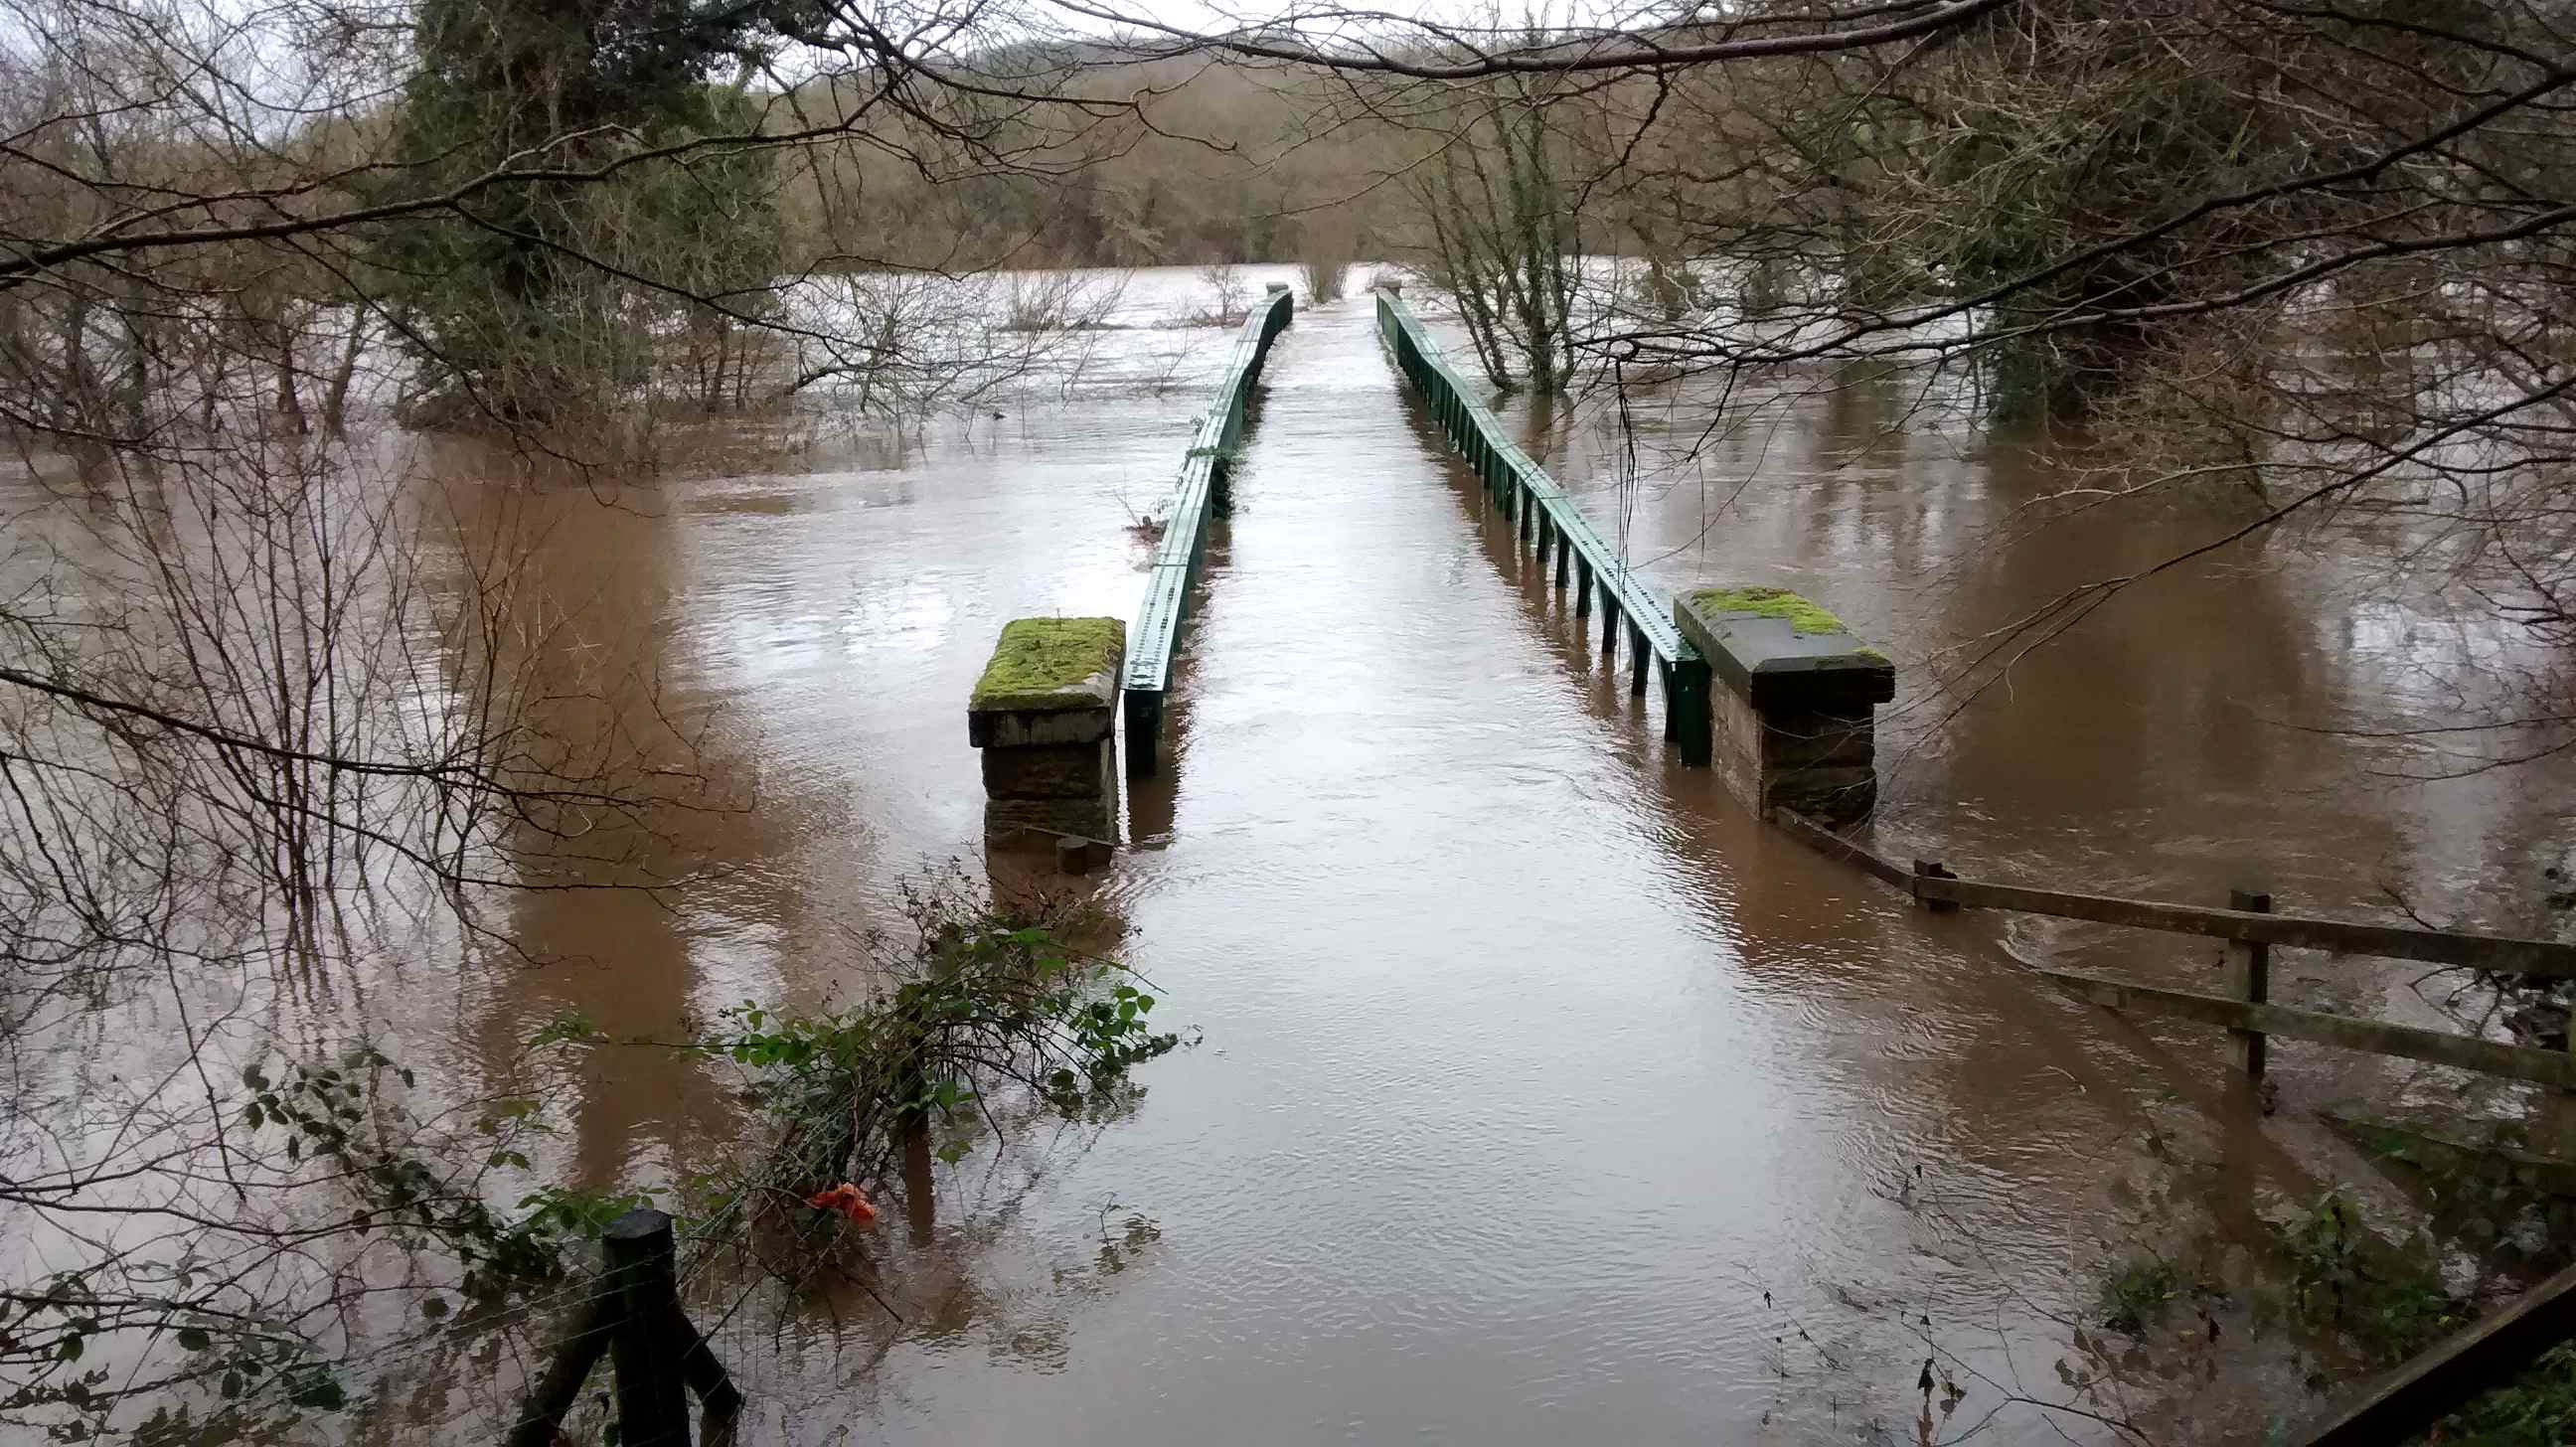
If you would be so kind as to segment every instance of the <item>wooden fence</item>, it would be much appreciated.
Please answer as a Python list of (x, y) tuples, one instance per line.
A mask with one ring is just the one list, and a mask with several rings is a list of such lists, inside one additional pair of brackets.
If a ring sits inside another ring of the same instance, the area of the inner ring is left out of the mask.
[(2235, 1066), (2251, 1076), (2265, 1072), (2265, 1040), (2277, 1036), (2576, 1089), (2576, 1055), (2275, 1004), (2269, 993), (2270, 953), (2274, 948), (2303, 948), (2555, 978), (2576, 977), (2576, 944), (2276, 912), (2268, 894), (2234, 890), (2227, 908), (2054, 890), (1957, 877), (1937, 861), (1916, 861), (1910, 868), (1880, 857), (1800, 814), (1777, 809), (1773, 821), (1811, 846), (1869, 872), (1932, 910), (1993, 909), (2224, 940), (2228, 949), (2227, 995), (2208, 994), (2066, 970), (2037, 967), (2039, 976), (2096, 1003), (2115, 1008), (2147, 1008), (2228, 1028)]
[[(1931, 910), (1994, 909), (2223, 940), (2228, 951), (2224, 996), (2041, 967), (2036, 974), (2095, 1003), (2116, 1009), (2145, 1008), (2221, 1026), (2229, 1032), (2231, 1065), (2251, 1078), (2264, 1074), (2268, 1038), (2277, 1036), (2576, 1089), (2576, 1058), (2567, 1053), (2273, 1004), (2269, 999), (2269, 954), (2273, 948), (2312, 949), (2553, 978), (2576, 976), (2576, 944), (2278, 913), (2265, 893), (2233, 890), (2226, 908), (2071, 892), (1960, 878), (1936, 860), (1899, 866), (1794, 811), (1776, 810), (1774, 822), (1817, 849), (1872, 874)], [(2509, 1384), (2541, 1354), (2576, 1337), (2576, 1267), (2571, 1267), (2381, 1379), (2294, 1440), (2306, 1447), (2370, 1447), (2409, 1440), (2487, 1391)]]

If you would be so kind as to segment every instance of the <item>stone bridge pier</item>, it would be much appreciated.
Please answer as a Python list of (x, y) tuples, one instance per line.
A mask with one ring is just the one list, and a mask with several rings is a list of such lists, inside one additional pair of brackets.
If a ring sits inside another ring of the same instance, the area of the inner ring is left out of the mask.
[(1114, 730), (1125, 652), (1125, 625), (1117, 618), (1022, 618), (1006, 624), (969, 702), (969, 742), (982, 751), (987, 838), (1025, 834), (1033, 843), (1046, 836), (1115, 843), (1119, 809)]
[(1711, 665), (1712, 761), (1731, 790), (1759, 813), (1783, 806), (1835, 826), (1866, 817), (1876, 805), (1874, 709), (1894, 697), (1894, 670), (1887, 657), (1865, 644), (1827, 611), (1786, 588), (1708, 588), (1679, 595), (1674, 604), (1675, 625)]

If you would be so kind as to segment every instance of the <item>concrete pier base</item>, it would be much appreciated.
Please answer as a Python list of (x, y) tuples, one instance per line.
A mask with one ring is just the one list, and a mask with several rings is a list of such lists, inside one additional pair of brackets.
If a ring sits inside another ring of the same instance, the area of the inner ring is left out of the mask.
[(1114, 618), (1032, 618), (1007, 623), (968, 707), (969, 741), (979, 749), (987, 798), (985, 820), (988, 839), (1010, 835), (1072, 835), (1094, 840), (1115, 841), (1119, 810), (1114, 721), (1124, 660), (1125, 624)]
[(1711, 665), (1712, 762), (1733, 793), (1758, 812), (1785, 806), (1836, 826), (1866, 816), (1875, 806), (1874, 708), (1894, 698), (1893, 666), (1822, 609), (1784, 588), (1709, 588), (1679, 595), (1673, 608), (1677, 627)]

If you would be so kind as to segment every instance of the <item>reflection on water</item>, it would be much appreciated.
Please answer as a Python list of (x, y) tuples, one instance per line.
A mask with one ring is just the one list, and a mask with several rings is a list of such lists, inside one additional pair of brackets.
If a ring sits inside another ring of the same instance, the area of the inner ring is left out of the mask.
[[(2205, 1033), (2146, 1031), (2035, 990), (1996, 944), (2195, 980), (2216, 968), (2198, 947), (1924, 915), (1768, 830), (1663, 746), (1658, 700), (1633, 699), (1395, 385), (1361, 298), (1301, 316), (1276, 351), (1176, 684), (1172, 767), (1130, 794), (1129, 852), (1087, 884), (1196, 1047), (1151, 1066), (1142, 1108), (1109, 1128), (1025, 1132), (940, 1173), (937, 1221), (889, 1222), (871, 1246), (900, 1322), (859, 1291), (727, 1314), (717, 1343), (754, 1399), (753, 1437), (780, 1441), (1452, 1441), (1913, 1440), (1926, 1343), (1976, 1378), (1953, 1435), (2021, 1389), (2046, 1396), (2107, 1247), (2159, 1206), (2146, 1141), (2227, 1164), (2239, 1203), (2314, 1194), (2340, 1158), (2287, 1118), (2255, 1128)], [(495, 1086), (516, 1078), (527, 1037), (568, 1009), (615, 1036), (670, 1035), (744, 997), (813, 1003), (855, 987), (860, 933), (892, 924), (898, 886), (955, 855), (983, 871), (980, 782), (962, 705), (998, 629), (1014, 616), (1133, 612), (1146, 550), (1127, 524), (1167, 490), (1222, 333), (1107, 333), (1126, 382), (878, 439), (822, 437), (799, 469), (513, 499), (545, 513), (541, 556), (565, 654), (627, 649), (657, 708), (704, 727), (704, 765), (733, 802), (676, 822), (670, 864), (703, 871), (659, 892), (525, 894), (500, 926), (519, 949), (415, 990), (404, 1026)], [(2570, 844), (2561, 767), (2426, 786), (2380, 779), (2362, 746), (2298, 726), (2380, 714), (2430, 619), (2370, 590), (2363, 554), (2325, 549), (2231, 559), (2146, 586), (1949, 718), (1918, 690), (1895, 717), (1881, 843), (1998, 874), (2202, 899), (2258, 883), (2288, 902), (2380, 907), (2387, 889), (2497, 924)], [(2029, 547), (1995, 547), (2047, 480), (2021, 451), (1918, 414), (1905, 381), (1843, 376), (1720, 431), (1687, 395), (1639, 394), (1643, 480), (1620, 506), (1617, 434), (1583, 406), (1526, 418), (1563, 477), (1657, 583), (1779, 582), (1813, 593), (1905, 667), (2084, 581), (2162, 556), (2195, 520), (2138, 511), (2077, 516)], [(688, 1056), (606, 1051), (569, 1085), (564, 1172), (592, 1185), (655, 1183), (726, 1151), (746, 1119), (725, 1078)], [(2285, 1381), (2236, 1366), (2139, 1395), (2223, 1438)], [(2282, 993), (2422, 1013), (2396, 980), (2290, 968)], [(2284, 1091), (2323, 1096), (2378, 1072), (2294, 1047), (2280, 1052)], [(2100, 1437), (2098, 1426), (2027, 1411), (1995, 1421), (2007, 1441)], [(996, 891), (1039, 887), (1042, 860), (992, 860)], [(1185, 280), (1144, 277), (1132, 305), (1175, 307)]]

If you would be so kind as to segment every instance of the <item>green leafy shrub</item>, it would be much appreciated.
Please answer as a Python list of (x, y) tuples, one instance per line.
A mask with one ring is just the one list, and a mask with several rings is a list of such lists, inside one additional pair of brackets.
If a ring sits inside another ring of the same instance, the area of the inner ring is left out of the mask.
[[(836, 1181), (878, 1182), (895, 1173), (905, 1132), (972, 1118), (997, 1128), (996, 1097), (1013, 1092), (1068, 1120), (1095, 1116), (1123, 1098), (1133, 1066), (1174, 1049), (1178, 1036), (1151, 1028), (1157, 1000), (1124, 965), (1072, 951), (1057, 936), (1062, 921), (972, 907), (953, 880), (928, 890), (906, 890), (906, 907), (917, 943), (908, 958), (893, 963), (885, 988), (849, 1007), (812, 1013), (785, 1012), (749, 1001), (720, 1013), (721, 1024), (694, 1047), (748, 1069), (753, 1094), (776, 1129), (750, 1190), (801, 1194)], [(969, 1147), (953, 1133), (939, 1154), (953, 1162)]]
[(2160, 1258), (2145, 1257), (2132, 1261), (2107, 1277), (2101, 1288), (2098, 1305), (2105, 1328), (2137, 1336), (2162, 1315), (2168, 1303), (2178, 1295), (2182, 1281), (2173, 1266)]

